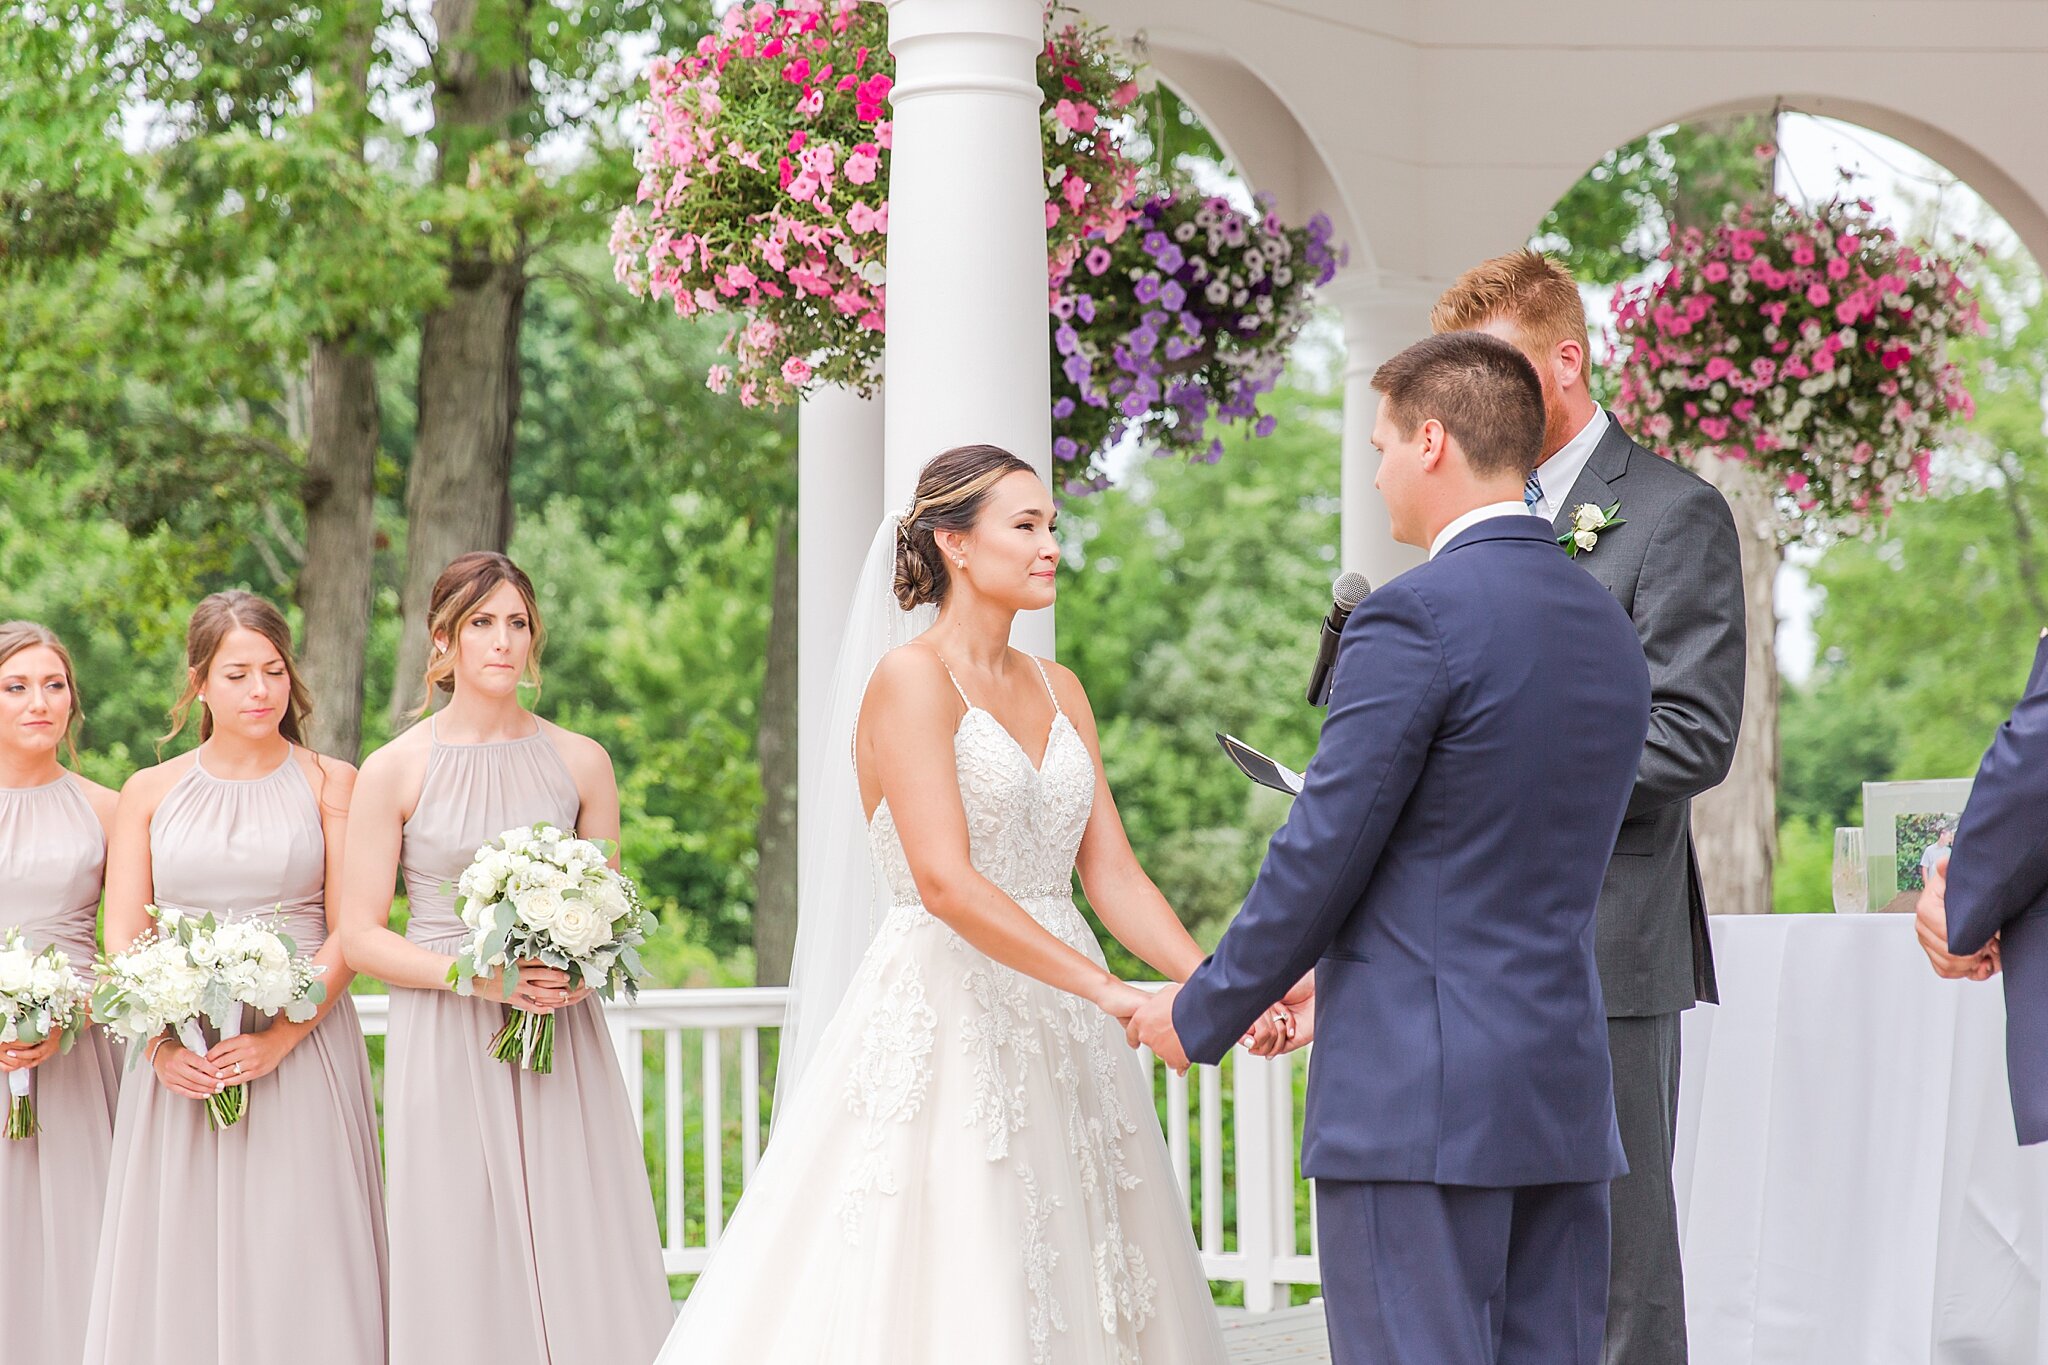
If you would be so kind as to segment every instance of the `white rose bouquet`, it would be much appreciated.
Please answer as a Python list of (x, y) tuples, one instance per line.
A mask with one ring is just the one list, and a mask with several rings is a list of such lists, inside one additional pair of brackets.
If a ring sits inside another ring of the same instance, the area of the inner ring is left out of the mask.
[[(91, 992), (72, 970), (67, 955), (52, 945), (37, 953), (12, 929), (0, 944), (0, 1042), (37, 1045), (57, 1035), (60, 1049), (67, 1052), (88, 1020), (86, 1007)], [(3, 1135), (9, 1139), (27, 1139), (40, 1131), (32, 1097), (32, 1070), (23, 1069), (8, 1073), (9, 1100)]]
[[(649, 923), (631, 880), (608, 868), (605, 848), (543, 823), (509, 830), (482, 846), (457, 882), (456, 910), (470, 931), (447, 975), (459, 993), (470, 994), (475, 976), (501, 971), (508, 992), (516, 981), (519, 961), (536, 961), (567, 973), (571, 990), (589, 985), (604, 999), (633, 998), (645, 973), (636, 947), (645, 942)], [(514, 1008), (490, 1046), (492, 1056), (543, 1074), (551, 1070), (555, 1033), (554, 1017)]]
[[(300, 1023), (312, 1019), (325, 999), (324, 967), (305, 957), (277, 922), (261, 919), (218, 921), (210, 914), (198, 918), (177, 910), (148, 907), (156, 926), (122, 953), (99, 960), (99, 983), (92, 996), (94, 1014), (128, 1041), (131, 1067), (143, 1056), (143, 1044), (169, 1028), (188, 1049), (203, 1056), (208, 1049), (199, 1018), (212, 1023), (221, 1041), (241, 1034), (245, 1007)], [(209, 1122), (217, 1131), (240, 1121), (247, 1112), (247, 1085), (234, 1085), (205, 1100)]]

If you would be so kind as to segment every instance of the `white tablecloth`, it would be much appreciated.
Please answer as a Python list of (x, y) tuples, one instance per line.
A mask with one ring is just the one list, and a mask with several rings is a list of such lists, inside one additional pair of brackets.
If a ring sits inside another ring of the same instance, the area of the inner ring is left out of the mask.
[(1713, 929), (1723, 1004), (1697, 1008), (1686, 1015), (1676, 1168), (1693, 1365), (2048, 1365), (2048, 1320), (2042, 1294), (2044, 1237), (2048, 1216), (2048, 1146), (2020, 1149), (2014, 1136), (2004, 1068), (2002, 983), (1951, 983), (1934, 977), (1915, 939), (1910, 915), (1717, 917)]

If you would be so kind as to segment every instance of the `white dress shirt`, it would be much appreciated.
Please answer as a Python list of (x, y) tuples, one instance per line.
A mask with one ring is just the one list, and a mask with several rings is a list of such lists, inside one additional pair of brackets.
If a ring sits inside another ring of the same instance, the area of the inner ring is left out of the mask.
[(1430, 546), (1429, 555), (1432, 559), (1459, 534), (1484, 521), (1499, 517), (1531, 515), (1521, 500), (1491, 503), (1473, 509), (1456, 518), (1439, 532)]
[(1555, 521), (1592, 454), (1610, 424), (1609, 415), (1596, 403), (1594, 413), (1583, 428), (1553, 455), (1534, 470), (1543, 495), (1534, 510), (1547, 521)]

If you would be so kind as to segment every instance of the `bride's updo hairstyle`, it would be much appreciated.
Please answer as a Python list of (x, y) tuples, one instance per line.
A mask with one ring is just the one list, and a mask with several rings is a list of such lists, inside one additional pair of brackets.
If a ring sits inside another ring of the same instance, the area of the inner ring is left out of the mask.
[(991, 445), (967, 445), (950, 449), (933, 458), (922, 470), (911, 507), (899, 524), (893, 591), (905, 612), (927, 603), (944, 604), (951, 585), (945, 556), (934, 540), (938, 530), (971, 533), (994, 486), (1015, 472), (1035, 473), (1031, 465), (1007, 451)]

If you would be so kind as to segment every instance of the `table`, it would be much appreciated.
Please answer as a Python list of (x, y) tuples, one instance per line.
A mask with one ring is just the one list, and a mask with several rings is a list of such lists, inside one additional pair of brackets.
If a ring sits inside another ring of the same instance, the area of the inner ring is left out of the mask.
[(1685, 1016), (1676, 1171), (1693, 1365), (2040, 1365), (2048, 1360), (2048, 1309), (2042, 1290), (2048, 1212), (2048, 1146), (2022, 1149), (2016, 1143), (2005, 1079), (2002, 978), (1982, 984), (1938, 980), (1918, 947), (1910, 915), (1718, 917), (1712, 925), (1723, 1004), (1696, 1008)]

